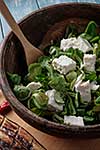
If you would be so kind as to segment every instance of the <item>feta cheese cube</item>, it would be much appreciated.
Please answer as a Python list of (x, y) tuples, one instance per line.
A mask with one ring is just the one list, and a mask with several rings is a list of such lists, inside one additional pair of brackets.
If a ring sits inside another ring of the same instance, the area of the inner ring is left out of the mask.
[(27, 85), (27, 86), (31, 91), (39, 89), (42, 85), (40, 82), (32, 82)]
[(48, 102), (48, 106), (49, 106), (56, 109), (57, 110), (58, 110), (62, 111), (63, 109), (63, 104), (60, 104), (56, 103), (55, 98), (55, 94), (56, 90), (55, 89), (51, 90), (46, 91), (46, 93), (45, 93), (48, 97), (49, 98)]
[(83, 101), (85, 101), (90, 102), (91, 100), (91, 88), (90, 81), (89, 80), (85, 82), (79, 81), (75, 87), (76, 93), (78, 91), (80, 94)]
[(78, 49), (82, 51), (84, 53), (85, 53), (93, 49), (89, 42), (85, 39), (83, 39), (83, 38), (79, 36), (78, 38), (74, 37), (66, 39), (62, 39), (61, 41), (60, 48), (64, 51), (68, 50), (69, 48)]
[(76, 37), (71, 37), (73, 38), (63, 39), (61, 41), (60, 48), (64, 51), (70, 48), (72, 48), (77, 49), (75, 48), (79, 47), (79, 43), (77, 41)]
[(96, 55), (94, 54), (84, 54), (83, 60), (84, 66), (87, 71), (95, 71), (95, 67), (96, 59)]
[(67, 124), (71, 125), (84, 126), (83, 117), (77, 116), (79, 117), (73, 116), (66, 116), (65, 114), (64, 119), (64, 123)]
[(52, 61), (52, 65), (54, 68), (56, 70), (62, 74), (64, 74), (64, 75), (68, 73), (68, 72), (76, 69), (76, 62), (70, 58), (64, 55), (62, 55), (58, 58), (56, 58)]
[(85, 39), (79, 36), (77, 39), (78, 44), (79, 42), (79, 47), (76, 47), (83, 52), (84, 53), (85, 53), (93, 49), (89, 42)]
[(98, 90), (98, 89), (100, 86), (100, 85), (96, 85), (96, 82), (94, 81), (92, 82), (91, 83), (91, 90), (96, 90), (94, 91)]

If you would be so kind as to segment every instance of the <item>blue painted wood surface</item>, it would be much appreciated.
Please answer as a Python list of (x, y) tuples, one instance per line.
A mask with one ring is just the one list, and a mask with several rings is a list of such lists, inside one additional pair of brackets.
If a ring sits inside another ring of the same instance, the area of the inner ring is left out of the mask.
[[(22, 18), (26, 15), (30, 13), (34, 10), (38, 9), (37, 4), (35, 0), (5, 0), (5, 2), (7, 5), (10, 11), (14, 17), (16, 21), (20, 20)], [(9, 32), (10, 28), (3, 16), (1, 15), (2, 26), (3, 28), (4, 35), (5, 35)], [(0, 34), (1, 36), (1, 31)], [(1, 37), (0, 39), (1, 41)]]
[(3, 38), (1, 28), (0, 29), (0, 40), (4, 39)]
[[(5, 0), (6, 3), (9, 9), (14, 17), (16, 21), (18, 21), (25, 16), (35, 10), (39, 8), (45, 7), (46, 6), (60, 3), (69, 2), (85, 2), (92, 3), (96, 3), (100, 4), (100, 0)], [(5, 36), (6, 35), (10, 29), (10, 28), (5, 20), (1, 14), (0, 16), (2, 23), (1, 25), (0, 23), (0, 42), (3, 38), (2, 34), (3, 32)], [(2, 33), (1, 31), (2, 29)]]

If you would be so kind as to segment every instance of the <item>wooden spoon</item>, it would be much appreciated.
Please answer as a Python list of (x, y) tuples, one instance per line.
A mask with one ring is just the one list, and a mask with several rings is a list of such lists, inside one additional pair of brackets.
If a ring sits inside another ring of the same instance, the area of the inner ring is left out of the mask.
[(37, 48), (32, 45), (26, 38), (22, 32), (20, 28), (11, 14), (4, 1), (2, 0), (0, 0), (0, 10), (2, 14), (5, 18), (12, 30), (19, 39), (21, 42), (24, 48), (26, 59), (27, 65), (28, 65), (36, 61), (38, 57), (39, 57), (44, 54), (43, 53), (42, 51), (41, 51)]

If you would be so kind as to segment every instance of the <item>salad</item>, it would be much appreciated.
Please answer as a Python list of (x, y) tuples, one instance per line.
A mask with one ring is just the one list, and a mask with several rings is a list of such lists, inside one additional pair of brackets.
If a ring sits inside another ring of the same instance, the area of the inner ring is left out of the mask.
[(23, 77), (15, 73), (7, 73), (12, 88), (15, 95), (18, 99), (23, 104), (34, 113), (49, 120), (62, 124), (71, 125), (75, 125), (80, 126), (96, 124), (100, 123), (100, 34), (97, 29), (98, 27), (94, 21), (90, 21), (87, 25), (83, 33), (79, 33), (75, 25), (71, 24), (67, 26), (66, 33), (61, 41), (53, 42), (52, 41), (51, 45), (43, 50), (50, 54), (46, 56), (42, 56), (34, 63), (29, 65), (27, 74)]

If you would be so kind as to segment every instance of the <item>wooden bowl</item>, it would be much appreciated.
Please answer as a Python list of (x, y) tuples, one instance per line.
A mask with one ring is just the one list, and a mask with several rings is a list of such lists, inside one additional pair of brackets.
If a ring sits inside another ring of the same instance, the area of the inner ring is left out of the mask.
[[(6, 98), (9, 102), (13, 110), (25, 121), (32, 126), (46, 133), (57, 136), (67, 138), (71, 137), (76, 138), (80, 137), (91, 138), (100, 137), (100, 124), (96, 125), (90, 125), (82, 127), (75, 126), (71, 126), (63, 125), (49, 121), (41, 117), (39, 117), (26, 108), (23, 104), (21, 104), (19, 100), (15, 97), (14, 93), (13, 93), (6, 75), (7, 72), (18, 73), (22, 75), (22, 76), (25, 75), (27, 68), (25, 57), (22, 45), (21, 44), (15, 35), (11, 32), (10, 32), (8, 36), (5, 39), (1, 47), (0, 54), (0, 81), (1, 87)], [(56, 23), (62, 22), (65, 21), (66, 23), (73, 22), (73, 21), (77, 24), (82, 28), (86, 26), (87, 21), (92, 20), (96, 21), (97, 24), (100, 25), (100, 5), (98, 4), (82, 3), (62, 3), (64, 4), (59, 4), (47, 7), (39, 10), (32, 13), (26, 17), (20, 22), (20, 26), (28, 40), (33, 44), (38, 47), (47, 31)]]

